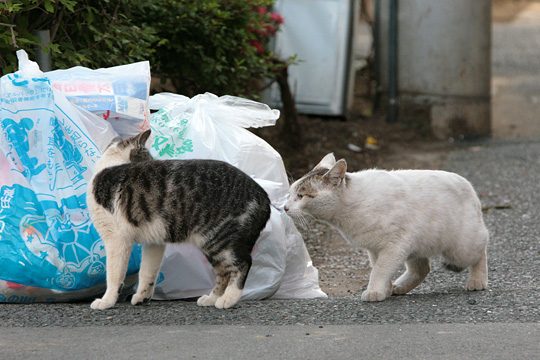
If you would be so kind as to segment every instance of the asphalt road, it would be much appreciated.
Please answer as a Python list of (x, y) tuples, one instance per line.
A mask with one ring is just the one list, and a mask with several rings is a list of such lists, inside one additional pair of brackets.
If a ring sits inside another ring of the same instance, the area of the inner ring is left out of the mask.
[(508, 359), (535, 359), (540, 351), (536, 340), (540, 335), (540, 326), (536, 324), (482, 324), (474, 325), (452, 324), (441, 325), (429, 324), (413, 325), (372, 325), (334, 326), (201, 326), (177, 327), (173, 326), (65, 328), (55, 329), (53, 338), (49, 329), (39, 328), (24, 328), (0, 329), (1, 357), (5, 359), (71, 359), (75, 357), (83, 359), (240, 359), (274, 360), (279, 359), (394, 359), (483, 359), (487, 360)]

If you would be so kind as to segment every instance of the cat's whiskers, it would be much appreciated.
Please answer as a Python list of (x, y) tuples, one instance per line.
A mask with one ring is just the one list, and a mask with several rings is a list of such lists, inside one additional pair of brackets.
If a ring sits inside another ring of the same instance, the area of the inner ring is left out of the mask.
[(309, 223), (304, 213), (299, 211), (295, 211), (293, 212), (289, 212), (288, 214), (293, 220), (295, 224), (296, 225), (304, 230), (308, 230), (308, 225)]
[(342, 229), (331, 223), (327, 221), (319, 219), (308, 213), (300, 211), (296, 211), (290, 214), (294, 221), (296, 225), (300, 227), (304, 230), (309, 230), (309, 226), (310, 222), (314, 222), (322, 224), (327, 226), (336, 231), (339, 235), (348, 245), (352, 246), (352, 242), (350, 240), (343, 231)]
[(307, 216), (302, 213), (300, 215), (300, 219), (302, 223), (303, 228), (308, 229), (309, 227), (309, 223), (308, 216), (312, 219), (315, 219), (310, 215), (309, 215)]
[(331, 223), (321, 219), (313, 218), (316, 222), (326, 225), (336, 231), (345, 242), (350, 246), (352, 246), (352, 242), (351, 241), (347, 236), (342, 229), (335, 225)]

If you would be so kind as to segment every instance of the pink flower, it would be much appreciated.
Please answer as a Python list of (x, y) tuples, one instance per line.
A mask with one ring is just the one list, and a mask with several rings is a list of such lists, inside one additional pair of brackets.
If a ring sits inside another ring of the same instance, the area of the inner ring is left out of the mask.
[(277, 12), (272, 12), (270, 16), (271, 20), (277, 23), (278, 24), (282, 24), (284, 21), (284, 19), (282, 15), (281, 15)]
[(261, 54), (265, 52), (265, 49), (263, 45), (260, 41), (256, 40), (251, 40), (250, 43), (250, 45), (254, 47), (257, 51), (258, 54)]
[(261, 15), (265, 15), (267, 12), (267, 8), (262, 6), (259, 6), (257, 9), (258, 14)]
[(276, 27), (273, 26), (269, 24), (267, 25), (265, 25), (265, 31), (266, 31), (265, 35), (270, 36), (268, 35), (273, 35), (275, 34), (277, 30)]

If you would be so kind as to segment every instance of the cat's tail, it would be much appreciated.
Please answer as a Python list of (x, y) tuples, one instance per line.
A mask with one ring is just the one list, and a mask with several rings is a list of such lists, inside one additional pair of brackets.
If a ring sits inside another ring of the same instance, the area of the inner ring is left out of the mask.
[(442, 265), (443, 265), (445, 269), (455, 272), (461, 272), (466, 268), (458, 266), (454, 264), (443, 262)]

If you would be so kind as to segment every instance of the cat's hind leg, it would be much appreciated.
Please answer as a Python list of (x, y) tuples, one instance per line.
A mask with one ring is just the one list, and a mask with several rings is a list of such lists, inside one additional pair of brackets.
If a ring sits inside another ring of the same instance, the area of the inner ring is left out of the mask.
[(125, 277), (132, 246), (132, 242), (124, 236), (117, 234), (112, 234), (107, 236), (102, 236), (103, 242), (105, 246), (106, 257), (106, 276), (107, 288), (105, 293), (102, 298), (95, 299), (91, 304), (92, 309), (104, 310), (115, 305)]
[(488, 275), (487, 252), (487, 246), (483, 251), (482, 255), (477, 263), (471, 266), (470, 270), (470, 274), (465, 288), (470, 291), (483, 290), (487, 288), (488, 282)]
[(430, 263), (428, 258), (413, 258), (409, 259), (405, 262), (406, 266), (406, 270), (393, 284), (393, 294), (398, 295), (402, 295), (407, 293), (418, 286), (425, 278), (430, 271)]
[(215, 303), (215, 307), (219, 309), (227, 309), (233, 306), (238, 303), (241, 297), (246, 277), (249, 269), (244, 267), (243, 269), (239, 269), (231, 272), (228, 284), (223, 295), (218, 298)]
[(150, 301), (153, 295), (158, 272), (160, 268), (165, 248), (165, 245), (159, 244), (143, 244), (142, 249), (142, 257), (137, 290), (130, 301), (133, 306), (141, 303)]
[(231, 307), (238, 303), (242, 295), (242, 293), (247, 277), (247, 276), (252, 264), (252, 259), (250, 254), (244, 248), (243, 251), (235, 253), (234, 258), (229, 268), (230, 278), (224, 293), (216, 300), (215, 307), (221, 309), (226, 309)]
[(227, 286), (229, 282), (230, 276), (227, 267), (222, 264), (220, 264), (213, 267), (216, 274), (215, 285), (210, 294), (201, 296), (197, 301), (197, 306), (214, 306), (218, 298), (223, 295)]

